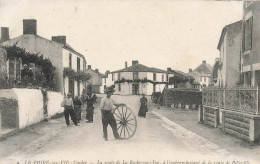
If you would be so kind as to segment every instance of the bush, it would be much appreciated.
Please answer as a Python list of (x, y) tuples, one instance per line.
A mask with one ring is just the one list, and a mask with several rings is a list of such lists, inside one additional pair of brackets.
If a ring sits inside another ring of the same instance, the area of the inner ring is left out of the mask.
[(167, 89), (165, 93), (164, 94), (163, 98), (164, 104), (168, 106), (172, 104), (180, 104), (180, 103), (184, 105), (190, 105), (194, 104), (201, 105), (202, 103), (202, 92), (193, 89), (189, 90), (185, 89), (184, 90), (180, 89)]

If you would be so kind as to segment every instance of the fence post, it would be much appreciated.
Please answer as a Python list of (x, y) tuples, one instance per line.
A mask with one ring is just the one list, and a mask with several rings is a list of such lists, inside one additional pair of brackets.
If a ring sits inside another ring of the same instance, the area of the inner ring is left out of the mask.
[(226, 93), (225, 94), (226, 91), (224, 87), (223, 90), (223, 94), (224, 106), (224, 110), (226, 110), (226, 97), (225, 99)]
[(256, 92), (256, 115), (260, 114), (259, 113), (259, 109), (258, 105), (259, 101), (258, 103), (259, 99), (259, 94), (258, 87), (257, 85)]

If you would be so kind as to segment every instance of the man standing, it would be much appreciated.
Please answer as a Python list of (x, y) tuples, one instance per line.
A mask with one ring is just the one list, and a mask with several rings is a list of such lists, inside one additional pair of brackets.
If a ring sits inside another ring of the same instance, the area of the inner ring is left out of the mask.
[(106, 142), (108, 140), (107, 129), (109, 123), (113, 131), (114, 138), (117, 139), (121, 139), (117, 131), (117, 125), (113, 114), (115, 109), (114, 106), (118, 106), (118, 104), (115, 104), (114, 100), (111, 97), (113, 89), (108, 87), (106, 90), (106, 92), (107, 96), (102, 99), (100, 104), (100, 108), (102, 115), (103, 133), (103, 137)]
[(93, 123), (93, 120), (94, 106), (93, 106), (96, 102), (96, 96), (97, 95), (93, 94), (92, 93), (90, 90), (87, 94), (86, 99), (87, 104), (86, 113), (87, 111), (86, 117), (87, 123)]
[(70, 115), (73, 122), (77, 127), (78, 125), (74, 109), (74, 106), (71, 93), (69, 93), (68, 92), (67, 97), (65, 97), (61, 105), (62, 106), (64, 107), (64, 110), (65, 120), (68, 127), (70, 124), (69, 115)]

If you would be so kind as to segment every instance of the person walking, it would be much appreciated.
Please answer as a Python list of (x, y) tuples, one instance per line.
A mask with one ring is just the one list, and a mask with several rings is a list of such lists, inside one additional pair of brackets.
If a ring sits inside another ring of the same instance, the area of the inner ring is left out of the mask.
[(110, 125), (113, 131), (114, 138), (117, 139), (121, 139), (117, 131), (117, 126), (116, 121), (113, 114), (115, 109), (114, 106), (118, 106), (111, 97), (113, 90), (113, 89), (109, 87), (107, 88), (106, 89), (106, 97), (102, 98), (100, 105), (100, 109), (102, 114), (102, 118), (103, 132), (103, 137), (106, 142), (108, 140), (108, 136), (107, 131), (108, 124)]
[(75, 111), (76, 115), (77, 123), (80, 123), (81, 117), (81, 110), (82, 102), (80, 98), (78, 97), (80, 96), (76, 96), (74, 100), (73, 99), (73, 103), (75, 107)]
[(66, 98), (66, 96), (65, 96), (63, 101), (61, 105), (62, 106), (64, 107), (64, 110), (65, 120), (68, 127), (70, 124), (69, 116), (70, 116), (72, 120), (75, 125), (75, 126), (79, 126), (78, 125), (74, 109), (74, 106), (71, 93), (68, 93)]
[(87, 94), (86, 99), (87, 104), (86, 113), (87, 111), (86, 117), (87, 123), (93, 123), (93, 118), (94, 108), (94, 104), (97, 103), (96, 100), (96, 96), (97, 95), (93, 94), (92, 93), (90, 90)]
[(146, 116), (146, 112), (148, 112), (147, 103), (147, 99), (143, 93), (143, 96), (140, 100), (141, 105), (138, 113), (138, 116), (143, 117), (145, 118)]

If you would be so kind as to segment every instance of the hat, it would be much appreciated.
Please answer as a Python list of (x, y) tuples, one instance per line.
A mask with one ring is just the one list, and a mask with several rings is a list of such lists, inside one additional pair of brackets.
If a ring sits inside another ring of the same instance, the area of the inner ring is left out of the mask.
[(112, 92), (114, 92), (114, 89), (112, 87), (108, 87), (105, 89), (105, 93)]

